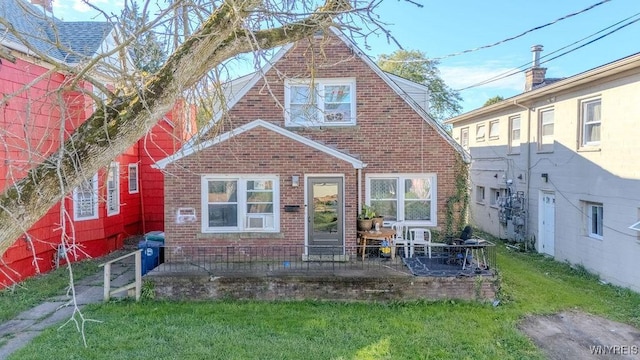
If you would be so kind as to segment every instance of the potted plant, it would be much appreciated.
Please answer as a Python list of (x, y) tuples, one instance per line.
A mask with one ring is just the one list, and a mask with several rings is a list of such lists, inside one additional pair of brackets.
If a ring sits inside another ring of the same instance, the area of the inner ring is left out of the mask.
[(371, 229), (373, 224), (373, 218), (375, 217), (375, 213), (371, 207), (367, 205), (363, 205), (360, 213), (358, 216), (357, 226), (359, 231), (367, 231)]

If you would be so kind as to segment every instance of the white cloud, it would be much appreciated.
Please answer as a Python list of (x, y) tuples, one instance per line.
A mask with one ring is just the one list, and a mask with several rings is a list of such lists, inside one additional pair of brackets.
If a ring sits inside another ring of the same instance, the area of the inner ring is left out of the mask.
[(87, 5), (85, 1), (79, 0), (63, 0), (57, 1), (53, 0), (54, 13), (56, 17), (69, 21), (94, 20), (100, 20), (99, 16), (100, 12), (95, 10), (92, 5), (108, 14), (114, 13), (119, 14), (124, 5), (123, 1), (103, 0), (90, 0), (88, 1), (92, 6)]
[[(487, 63), (488, 64), (465, 66), (439, 66), (441, 76), (448, 86), (454, 89), (462, 89), (467, 87), (476, 85), (495, 78), (501, 77), (506, 74), (514, 73), (514, 69), (495, 64)], [(523, 73), (517, 73), (513, 75), (481, 85), (475, 86), (476, 89), (486, 89), (521, 91), (524, 86), (524, 77)]]

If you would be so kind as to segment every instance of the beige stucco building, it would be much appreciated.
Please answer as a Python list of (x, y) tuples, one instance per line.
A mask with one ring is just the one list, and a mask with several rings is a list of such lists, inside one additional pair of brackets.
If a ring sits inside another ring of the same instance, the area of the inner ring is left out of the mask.
[(640, 275), (637, 265), (640, 261), (640, 170), (638, 160), (640, 144), (640, 53), (564, 79), (545, 79), (545, 69), (538, 65), (540, 47), (534, 47), (534, 64), (526, 73), (525, 92), (495, 104), (474, 110), (446, 121), (453, 126), (453, 136), (472, 154), (470, 218), (474, 225), (496, 236), (534, 246), (537, 251), (585, 268), (600, 276), (601, 280), (640, 291)]

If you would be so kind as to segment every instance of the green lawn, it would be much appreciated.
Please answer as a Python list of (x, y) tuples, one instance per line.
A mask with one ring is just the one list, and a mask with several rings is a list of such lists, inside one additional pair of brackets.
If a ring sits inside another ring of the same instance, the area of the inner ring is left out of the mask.
[(51, 328), (25, 348), (13, 355), (12, 359), (312, 359), (543, 359), (542, 355), (516, 328), (518, 321), (527, 314), (551, 313), (567, 309), (579, 309), (640, 327), (640, 294), (601, 283), (582, 269), (574, 269), (538, 255), (513, 252), (499, 245), (498, 262), (502, 284), (499, 306), (459, 301), (418, 302), (380, 304), (319, 302), (244, 302), (226, 301), (185, 303), (145, 301), (138, 303), (124, 301), (92, 306), (86, 310), (85, 315), (102, 323), (88, 323), (86, 329), (88, 348), (83, 347), (81, 338), (74, 326)]

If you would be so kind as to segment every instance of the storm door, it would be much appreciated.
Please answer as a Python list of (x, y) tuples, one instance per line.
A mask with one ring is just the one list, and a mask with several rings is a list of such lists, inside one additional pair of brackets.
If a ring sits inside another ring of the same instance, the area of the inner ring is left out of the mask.
[(308, 203), (308, 255), (338, 255), (344, 253), (343, 204), (343, 178), (339, 177), (311, 177), (307, 179)]

